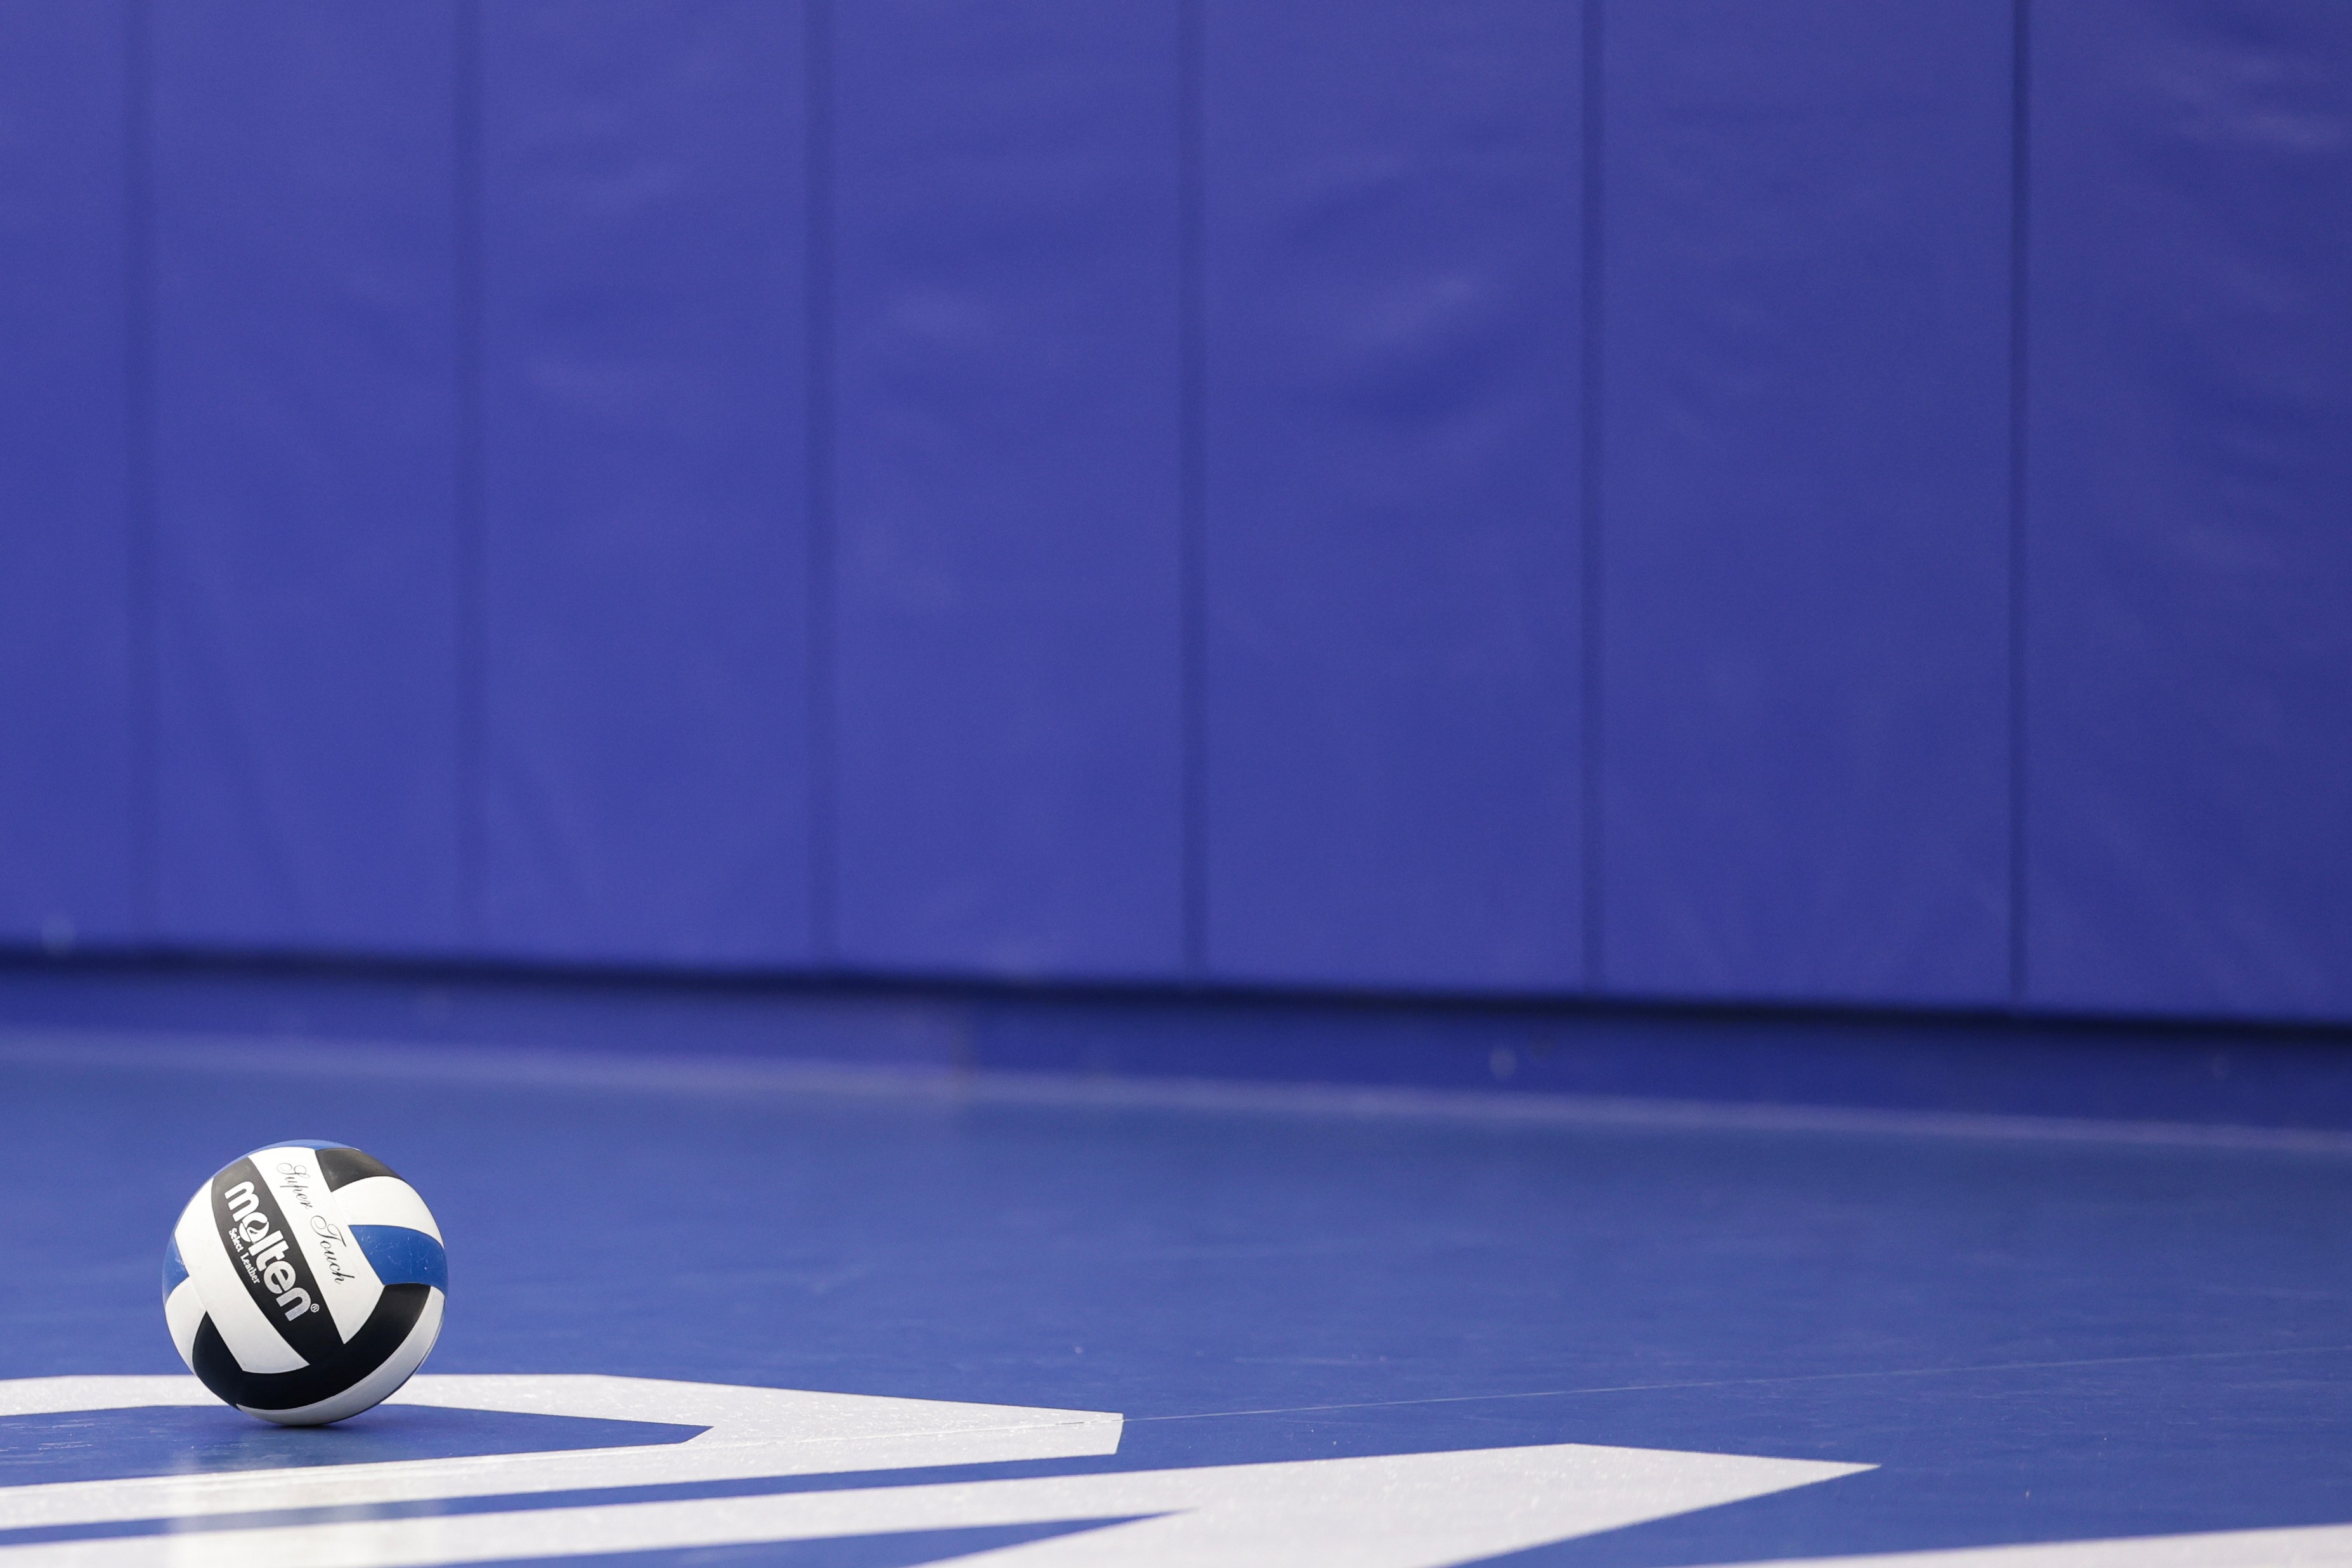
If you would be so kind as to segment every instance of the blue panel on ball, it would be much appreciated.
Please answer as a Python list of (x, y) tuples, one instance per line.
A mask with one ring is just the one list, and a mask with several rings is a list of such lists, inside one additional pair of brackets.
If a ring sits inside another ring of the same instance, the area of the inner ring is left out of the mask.
[[(163, 1296), (167, 1300), (180, 1283), (189, 1278), (189, 1271), (180, 1252), (174, 1232), (167, 1238), (167, 1244), (162, 1279)], [(362, 1250), (366, 1251), (365, 1243), (362, 1242)]]
[(446, 1293), (447, 1273), (445, 1245), (430, 1235), (404, 1226), (353, 1225), (350, 1230), (383, 1284), (411, 1283), (427, 1284)]

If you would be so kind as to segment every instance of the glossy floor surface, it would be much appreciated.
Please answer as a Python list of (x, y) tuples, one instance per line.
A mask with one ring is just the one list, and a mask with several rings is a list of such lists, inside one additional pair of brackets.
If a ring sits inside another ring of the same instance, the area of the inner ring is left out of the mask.
[[(837, 1073), (785, 1066), (352, 1047), (18, 1036), (0, 1040), (0, 1178), (16, 1237), (0, 1309), (0, 1564), (188, 1561), (915, 1563), (988, 1552), (1003, 1563), (1469, 1561), (1643, 1568), (2063, 1542), (2120, 1543), (1985, 1557), (2014, 1563), (2352, 1562), (2352, 1138), (2014, 1124), (1956, 1127), (1895, 1114), (1808, 1122), (1545, 1103), (1486, 1113), (1477, 1100)], [(898, 1422), (876, 1459), (706, 1462), (739, 1416), (655, 1385), (463, 1378), (334, 1428), (288, 1432), (117, 1377), (180, 1374), (157, 1301), (163, 1238), (195, 1184), (247, 1148), (285, 1137), (348, 1140), (389, 1162), (433, 1204), (449, 1244), (451, 1305), (429, 1375), (587, 1375), (1024, 1408), (1035, 1420), (854, 1401), (781, 1406), (775, 1420)], [(1614, 1486), (1633, 1502), (1578, 1512), (1560, 1494)], [(1694, 1455), (1804, 1462), (1746, 1469)]]

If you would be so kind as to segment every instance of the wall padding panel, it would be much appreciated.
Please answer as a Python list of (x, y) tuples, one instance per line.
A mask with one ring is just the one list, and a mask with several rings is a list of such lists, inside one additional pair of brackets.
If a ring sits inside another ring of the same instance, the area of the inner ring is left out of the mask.
[(319, 6), (285, 0), (189, 0), (152, 7), (155, 484), (158, 601), (158, 894), (163, 936), (197, 945), (387, 951), (445, 947), (458, 935), (458, 321), (456, 309), (456, 6), (422, 1), (396, 7)]
[(1872, 0), (1643, 0), (1606, 7), (1602, 81), (1601, 837), (1602, 983), (1612, 990), (1663, 995), (1948, 1003), (2001, 1001), (2009, 988), (2010, 406), (2012, 13), (2008, 0), (1890, 6)]
[(128, 492), (127, 178), (126, 9), (120, 4), (26, 6), (11, 11), (0, 59), (0, 944), (119, 938), (131, 930), (133, 872), (131, 556)]
[(2052, 0), (2037, 5), (2032, 91), (2027, 810), (2029, 998), (2061, 1008), (2335, 1018), (2352, 1012), (2352, 7), (2266, 0)]
[(486, 7), (482, 37), (484, 921), (488, 944), (501, 952), (633, 962), (777, 966), (809, 955), (804, 27), (799, 6), (753, 1), (590, 7), (551, 0)]
[(836, 469), (837, 956), (856, 967), (1066, 977), (1171, 977), (1182, 953), (1179, 302), (1179, 31), (1173, 0), (1077, 7), (1035, 0), (865, 0), (835, 7)]
[(1291, 0), (1208, 0), (1203, 45), (1205, 927), (1209, 969), (1228, 979), (1462, 988), (1554, 988), (1577, 985), (1580, 972), (1579, 436), (1580, 8), (1541, 0), (1374, 0), (1344, 7)]

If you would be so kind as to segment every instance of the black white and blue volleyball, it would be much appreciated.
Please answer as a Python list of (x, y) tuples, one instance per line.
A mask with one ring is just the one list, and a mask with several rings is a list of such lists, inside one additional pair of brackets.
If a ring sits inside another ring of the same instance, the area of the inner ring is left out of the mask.
[(252, 1416), (284, 1425), (321, 1425), (358, 1415), (392, 1395), (416, 1371), (438, 1337), (446, 1290), (446, 1257), (437, 1225), (417, 1192), (384, 1165), (355, 1148), (329, 1143), (292, 1142), (258, 1149), (222, 1169), (194, 1195), (181, 1216), (167, 1249), (163, 1281), (165, 1313), (173, 1343), (191, 1370), (218, 1397)]

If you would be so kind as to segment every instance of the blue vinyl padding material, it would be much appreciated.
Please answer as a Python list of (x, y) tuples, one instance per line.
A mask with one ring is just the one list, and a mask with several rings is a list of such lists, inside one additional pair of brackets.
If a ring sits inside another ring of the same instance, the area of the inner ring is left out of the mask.
[(1948, 5), (1155, 0), (1145, 5), (420, 4), (376, 11), (98, 1), (0, 16), (0, 944), (842, 972), (2352, 1019), (2352, 20), (2294, 0), (1958, 0)]
[(1574, 7), (1510, 0), (1334, 5), (1269, 0), (1206, 6), (1202, 49), (1203, 570), (1202, 883), (1206, 969), (1216, 977), (1468, 988), (1563, 989), (1580, 980), (1579, 412), (1580, 24)]
[(0, 943), (119, 940), (134, 933), (133, 811), (137, 793), (129, 414), (131, 409), (126, 134), (126, 12), (117, 5), (12, 9), (0, 32)]
[(1603, 43), (1601, 614), (1599, 644), (1603, 984), (1642, 995), (1987, 1003), (2009, 990), (2009, 449), (2011, 5), (1999, 0), (1911, 6), (1844, 0), (1769, 5), (1662, 0), (1609, 7)]
[(161, 936), (179, 943), (446, 951), (459, 936), (459, 841), (458, 321), (455, 254), (456, 5), (446, 0), (386, 10), (194, 2), (152, 8), (153, 321), (156, 591), (155, 871)]
[(416, 1283), (429, 1285), (446, 1293), (448, 1288), (446, 1258), (443, 1243), (429, 1234), (404, 1226), (353, 1224), (350, 1230), (383, 1284)]
[(484, 945), (493, 952), (567, 958), (779, 966), (810, 956), (809, 785), (803, 34), (797, 5), (731, 1), (694, 6), (491, 5), (481, 10), (482, 553), (480, 566)]
[(833, 8), (835, 577), (836, 956), (853, 967), (1076, 977), (1170, 977), (1182, 965), (1183, 852), (1179, 8), (1174, 0), (1109, 5), (874, 0)]
[(2336, 1018), (2352, 1015), (2352, 7), (2285, 3), (2068, 1), (2036, 6), (2028, 404), (2027, 939), (2029, 996), (2063, 1007)]

